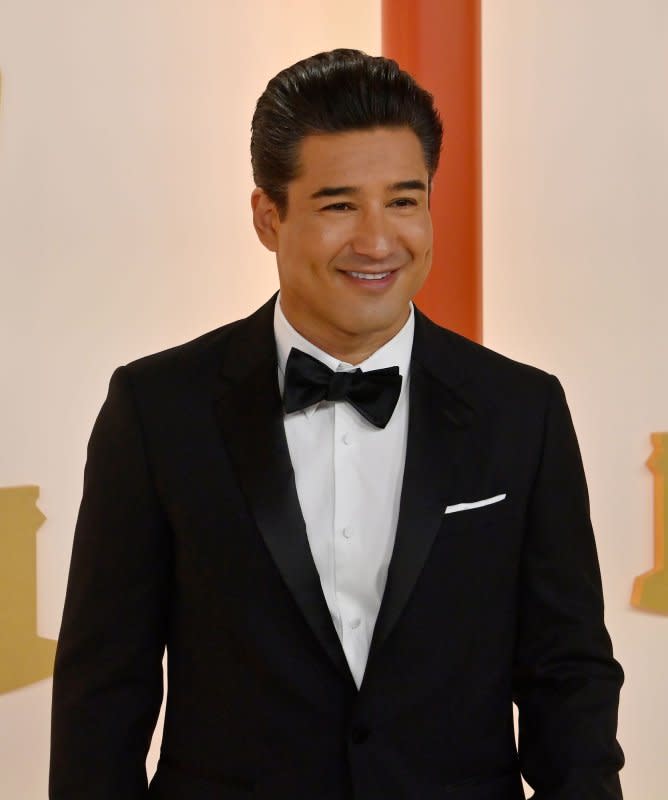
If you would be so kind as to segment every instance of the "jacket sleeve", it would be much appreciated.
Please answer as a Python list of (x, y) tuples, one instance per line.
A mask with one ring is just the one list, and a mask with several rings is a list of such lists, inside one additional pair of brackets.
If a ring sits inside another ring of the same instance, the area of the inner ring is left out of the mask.
[(616, 739), (618, 699), (623, 677), (622, 669), (613, 657), (611, 643), (603, 621), (603, 597), (596, 549), (590, 521), (588, 495), (579, 449), (563, 391), (557, 379), (552, 377), (545, 417), (542, 452), (531, 495), (521, 570), (520, 593), (520, 623), (514, 674), (514, 698), (519, 710), (519, 751), (522, 774), (535, 791), (535, 800), (622, 800), (618, 773), (625, 760)]
[(119, 368), (112, 377), (107, 398), (96, 421), (89, 444), (82, 499), (75, 535), (62, 624), (57, 649), (54, 675), (49, 796), (52, 800), (134, 800), (148, 796), (145, 761), (162, 700), (162, 659), (166, 637), (170, 555), (169, 532), (153, 486), (127, 368)]

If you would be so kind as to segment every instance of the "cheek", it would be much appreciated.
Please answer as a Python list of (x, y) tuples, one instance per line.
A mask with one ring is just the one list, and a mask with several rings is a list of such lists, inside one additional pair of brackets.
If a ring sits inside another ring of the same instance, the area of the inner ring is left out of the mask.
[(419, 251), (425, 253), (429, 252), (430, 254), (433, 244), (433, 229), (430, 216), (425, 219), (417, 222), (413, 232), (414, 240)]
[(281, 243), (281, 252), (283, 263), (292, 268), (317, 267), (326, 266), (336, 256), (345, 243), (345, 236), (338, 226), (329, 226), (325, 227), (314, 224), (305, 224), (291, 230), (289, 235)]
[(432, 248), (433, 240), (433, 231), (430, 217), (427, 215), (423, 216), (416, 216), (405, 220), (401, 230), (401, 237), (406, 247), (408, 247), (416, 259), (423, 259), (429, 254)]
[(346, 225), (344, 220), (339, 220), (337, 224), (331, 224), (321, 227), (314, 227), (311, 233), (311, 241), (314, 253), (320, 262), (328, 263), (345, 247), (351, 236), (350, 226)]

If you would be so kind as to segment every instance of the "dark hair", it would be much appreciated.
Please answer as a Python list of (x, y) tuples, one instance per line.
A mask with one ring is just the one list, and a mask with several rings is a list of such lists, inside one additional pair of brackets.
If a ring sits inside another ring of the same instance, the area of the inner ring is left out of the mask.
[(252, 122), (251, 157), (254, 180), (276, 204), (282, 216), (287, 208), (287, 184), (299, 175), (299, 147), (304, 137), (314, 134), (343, 132), (381, 127), (410, 127), (421, 142), (430, 182), (438, 166), (442, 139), (442, 124), (431, 94), (417, 84), (411, 75), (400, 69), (396, 61), (382, 57), (373, 57), (354, 49), (338, 49), (311, 56), (283, 70), (271, 79), (257, 103)]

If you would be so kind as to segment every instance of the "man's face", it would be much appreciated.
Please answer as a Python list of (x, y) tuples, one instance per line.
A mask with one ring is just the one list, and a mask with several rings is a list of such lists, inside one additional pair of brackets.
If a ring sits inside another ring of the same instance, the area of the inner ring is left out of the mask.
[(432, 227), (428, 204), (428, 174), (419, 140), (410, 128), (377, 128), (372, 130), (307, 136), (300, 145), (299, 176), (288, 185), (286, 216), (281, 220), (275, 206), (260, 188), (253, 192), (254, 223), (261, 241), (277, 255), (282, 308), (290, 323), (311, 342), (337, 355), (346, 350), (372, 351), (396, 334), (408, 318), (409, 302), (423, 284), (432, 262)]

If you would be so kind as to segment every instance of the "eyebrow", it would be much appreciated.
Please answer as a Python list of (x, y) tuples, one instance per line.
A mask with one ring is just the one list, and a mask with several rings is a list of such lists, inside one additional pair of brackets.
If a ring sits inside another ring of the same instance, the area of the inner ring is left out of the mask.
[[(353, 186), (335, 186), (331, 187), (325, 186), (311, 194), (311, 199), (327, 198), (345, 195), (352, 195), (359, 194), (361, 188)], [(423, 180), (416, 179), (396, 182), (388, 187), (390, 191), (409, 191), (407, 190), (427, 191), (427, 187)]]
[(426, 192), (427, 190), (427, 185), (422, 180), (416, 179), (403, 181), (393, 184), (389, 187), (391, 191), (397, 191), (416, 190)]

